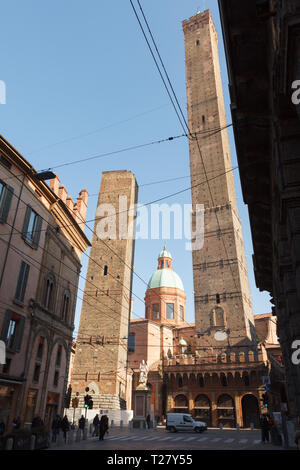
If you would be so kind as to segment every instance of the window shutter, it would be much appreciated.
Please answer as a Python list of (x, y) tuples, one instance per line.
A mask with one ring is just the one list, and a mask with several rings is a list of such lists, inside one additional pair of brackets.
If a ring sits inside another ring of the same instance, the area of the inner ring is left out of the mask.
[(10, 322), (12, 316), (12, 312), (11, 310), (7, 310), (5, 314), (4, 322), (3, 322), (1, 334), (1, 340), (6, 341), (7, 337), (8, 330), (9, 326), (9, 322)]
[(18, 352), (21, 350), (21, 346), (22, 342), (23, 334), (25, 323), (25, 317), (21, 316), (18, 325), (17, 330), (16, 345), (15, 349), (17, 353)]
[(42, 217), (38, 216), (35, 230), (34, 237), (33, 245), (36, 250), (38, 247), (39, 242), (40, 238), (42, 223)]
[(11, 203), (12, 198), (14, 191), (13, 187), (9, 186), (6, 186), (5, 189), (4, 199), (2, 207), (0, 211), (0, 221), (4, 223), (8, 222), (7, 221), (9, 211)]
[(25, 217), (24, 222), (22, 233), (22, 237), (26, 239), (27, 237), (28, 228), (30, 216), (32, 210), (31, 206), (28, 205), (26, 209)]
[(21, 293), (23, 280), (24, 275), (24, 271), (26, 263), (23, 261), (22, 260), (18, 278), (18, 279), (15, 296), (15, 299), (22, 301), (22, 297)]
[(27, 263), (23, 262), (21, 263), (24, 263), (23, 275), (22, 280), (21, 293), (20, 291), (21, 296), (20, 300), (23, 301), (24, 301), (25, 293), (27, 285), (27, 283), (29, 272), (30, 267)]

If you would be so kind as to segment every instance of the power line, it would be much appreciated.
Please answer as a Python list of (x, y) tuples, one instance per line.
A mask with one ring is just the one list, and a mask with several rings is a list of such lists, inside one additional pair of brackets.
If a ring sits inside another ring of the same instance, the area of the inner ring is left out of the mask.
[(190, 132), (189, 127), (184, 114), (181, 107), (171, 82), (168, 74), (161, 56), (158, 49), (152, 33), (139, 0), (137, 0), (140, 9), (146, 25), (152, 41), (154, 45), (156, 51), (166, 76), (172, 92), (176, 102), (179, 110), (189, 134), (190, 136)]
[(136, 10), (133, 4), (132, 0), (130, 0), (131, 5), (142, 32), (143, 35), (145, 39), (151, 54), (154, 61), (157, 69), (162, 80), (168, 95), (177, 116), (184, 133), (186, 133), (186, 130), (184, 125), (177, 110), (174, 102), (172, 98), (167, 85), (161, 71), (152, 49), (145, 32), (138, 15)]
[(183, 135), (179, 135), (170, 137), (163, 139), (150, 142), (129, 147), (114, 151), (109, 152), (88, 157), (80, 159), (53, 166), (46, 169), (40, 170), (39, 171), (43, 172), (43, 171), (56, 169), (76, 164), (93, 160), (122, 153), (129, 151), (147, 147), (152, 145), (159, 144), (181, 138), (186, 136), (186, 134), (181, 134)]
[(139, 113), (133, 116), (120, 121), (117, 121), (108, 125), (95, 130), (65, 139), (58, 141), (35, 150), (29, 153), (33, 154), (37, 153), (45, 149), (51, 148), (58, 145), (66, 143), (86, 137), (95, 134), (104, 130), (112, 128), (119, 125), (136, 119), (147, 114), (154, 112), (167, 106), (169, 106), (169, 102), (167, 104), (159, 106), (150, 110)]

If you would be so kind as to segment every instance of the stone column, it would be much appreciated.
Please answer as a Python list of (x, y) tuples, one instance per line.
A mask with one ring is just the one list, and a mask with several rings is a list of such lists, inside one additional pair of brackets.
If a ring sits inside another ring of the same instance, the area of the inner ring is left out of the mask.
[(211, 397), (211, 409), (212, 423), (212, 427), (218, 427), (217, 410), (216, 396), (215, 392), (212, 392)]
[(241, 403), (240, 399), (239, 394), (238, 392), (235, 392), (235, 407), (236, 421), (236, 425), (242, 426), (242, 416)]
[(190, 392), (188, 393), (189, 413), (193, 414), (192, 413), (193, 408), (194, 410), (194, 401), (193, 397), (192, 392)]

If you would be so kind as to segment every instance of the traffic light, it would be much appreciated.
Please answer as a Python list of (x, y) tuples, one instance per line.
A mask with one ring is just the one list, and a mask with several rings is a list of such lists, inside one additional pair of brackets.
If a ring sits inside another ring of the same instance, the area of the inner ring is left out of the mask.
[(264, 407), (267, 408), (268, 408), (269, 400), (269, 398), (267, 392), (262, 395), (263, 403)]
[(88, 409), (86, 408), (88, 408), (89, 401), (91, 397), (87, 394), (87, 395), (84, 396), (84, 408)]
[(88, 394), (84, 396), (84, 408), (86, 408), (93, 409), (93, 404), (92, 397)]

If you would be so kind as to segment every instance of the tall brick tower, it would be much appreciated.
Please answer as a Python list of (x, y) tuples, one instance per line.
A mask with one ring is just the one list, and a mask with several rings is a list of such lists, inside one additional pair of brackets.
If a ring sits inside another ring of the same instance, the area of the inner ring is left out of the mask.
[[(238, 215), (227, 129), (218, 52), (218, 37), (210, 13), (206, 10), (182, 22), (185, 39), (188, 122), (191, 133), (197, 133), (197, 139), (190, 139), (190, 163), (193, 211), (193, 223), (195, 227), (196, 204), (204, 204), (204, 244), (202, 249), (193, 251), (193, 266), (196, 333), (198, 354), (207, 354), (207, 347), (255, 346), (256, 340), (245, 255), (241, 224)], [(227, 338), (222, 341), (215, 341), (215, 335), (218, 330), (227, 331)]]
[(134, 251), (134, 236), (127, 238), (127, 230), (132, 225), (134, 234), (134, 213), (126, 211), (136, 203), (138, 190), (135, 177), (130, 171), (105, 171), (102, 176), (88, 268), (75, 355), (71, 378), (73, 394), (79, 391), (82, 406), (85, 388), (89, 387), (88, 394), (92, 396), (94, 408), (111, 409), (122, 409), (126, 408), (127, 378), (127, 350), (131, 304), (131, 297)]

